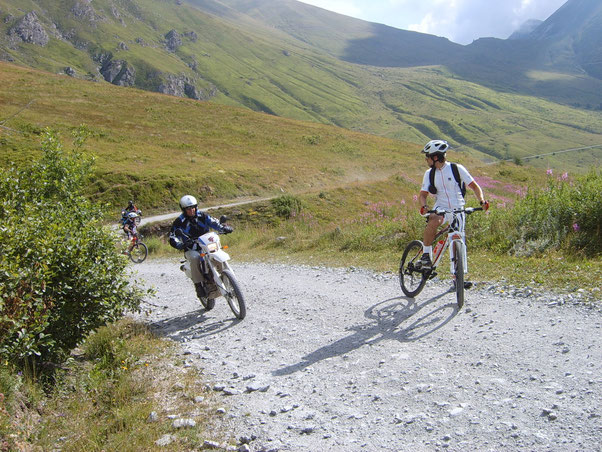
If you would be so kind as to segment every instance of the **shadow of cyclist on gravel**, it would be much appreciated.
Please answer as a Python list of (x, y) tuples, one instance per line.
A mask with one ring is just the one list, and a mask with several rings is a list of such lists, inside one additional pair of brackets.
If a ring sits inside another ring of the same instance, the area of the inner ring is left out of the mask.
[[(437, 307), (413, 321), (408, 327), (402, 327), (403, 323), (409, 320), (413, 320), (416, 315), (445, 295), (445, 292), (426, 301), (418, 305), (413, 298), (399, 297), (384, 300), (365, 310), (365, 317), (371, 321), (362, 325), (357, 325), (349, 328), (354, 333), (318, 349), (303, 357), (301, 362), (278, 369), (273, 372), (273, 376), (282, 376), (291, 374), (299, 371), (318, 362), (332, 357), (344, 355), (365, 345), (373, 345), (385, 339), (406, 342), (416, 341), (432, 333), (445, 325), (457, 315), (458, 311), (456, 303), (450, 303)], [(446, 317), (443, 313), (447, 310), (451, 311)]]
[(206, 312), (203, 308), (180, 316), (163, 319), (153, 322), (149, 325), (152, 332), (179, 342), (184, 342), (191, 339), (199, 339), (223, 332), (241, 322), (237, 318), (219, 320), (206, 317)]

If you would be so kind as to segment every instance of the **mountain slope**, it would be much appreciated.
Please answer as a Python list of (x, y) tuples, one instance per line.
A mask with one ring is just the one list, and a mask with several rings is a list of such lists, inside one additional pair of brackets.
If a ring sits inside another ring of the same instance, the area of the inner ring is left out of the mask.
[[(426, 34), (398, 29), (384, 25), (372, 23), (335, 13), (294, 0), (186, 0), (189, 4), (194, 5), (205, 11), (215, 13), (222, 17), (241, 21), (243, 17), (249, 17), (265, 26), (276, 29), (298, 40), (338, 58), (348, 62), (366, 65), (394, 67), (408, 67), (447, 63), (460, 55), (462, 46), (446, 39)], [(223, 6), (219, 9), (211, 7), (217, 3)]]
[[(583, 67), (601, 67), (595, 52), (601, 49), (602, 45), (586, 44), (589, 52), (579, 51), (580, 58), (574, 55), (578, 50), (564, 49), (572, 59), (570, 65), (558, 58), (550, 58), (550, 54), (560, 53), (534, 34), (520, 40), (480, 39), (468, 46), (462, 46), (441, 38), (367, 22), (337, 14), (293, 0), (185, 0), (207, 12), (210, 5), (217, 3), (223, 6), (218, 15), (240, 21), (242, 17), (254, 19), (268, 27), (277, 29), (299, 40), (345, 61), (359, 64), (386, 67), (412, 67), (428, 65), (443, 65), (467, 80), (485, 85), (495, 89), (543, 97), (566, 104), (598, 106), (602, 104), (602, 84), (595, 70), (588, 70), (585, 77)], [(602, 4), (595, 0), (570, 0), (557, 13), (540, 25), (539, 29), (550, 27), (558, 17), (568, 30), (578, 33), (587, 29), (583, 43), (600, 42), (602, 21), (597, 15)], [(549, 72), (551, 76), (541, 75), (540, 71)], [(574, 16), (581, 21), (570, 20)]]
[(582, 69), (589, 75), (602, 80), (602, 2), (595, 0), (571, 0), (566, 3), (543, 23), (528, 35), (528, 39), (546, 43), (549, 57), (547, 64), (551, 66), (576, 66)]
[[(583, 98), (597, 108), (594, 79), (580, 75), (580, 85), (575, 86), (575, 75), (529, 70), (525, 63), (534, 59), (538, 44), (518, 46), (507, 40), (480, 40), (464, 48), (441, 38), (384, 27), (349, 18), (289, 0), (280, 3), (269, 0), (190, 0), (194, 7), (180, 0), (96, 0), (92, 3), (84, 0), (0, 0), (0, 56), (17, 63), (88, 80), (103, 81), (197, 99), (207, 99), (224, 105), (237, 105), (278, 116), (320, 122), (421, 144), (433, 137), (447, 137), (459, 150), (483, 158), (520, 158), (534, 153), (534, 143), (551, 151), (600, 144), (601, 113), (581, 111), (520, 94), (528, 90), (558, 96), (557, 86), (564, 83), (563, 92), (571, 94), (571, 103)], [(414, 64), (436, 61), (435, 56), (461, 51), (465, 56), (450, 58), (447, 66), (387, 67), (351, 63), (342, 59), (349, 48), (374, 39), (363, 54), (370, 54), (381, 47), (375, 29), (398, 37), (391, 43), (407, 49), (407, 57), (391, 49), (373, 56), (375, 60), (390, 52), (405, 61), (431, 46)], [(568, 160), (569, 167), (581, 170), (597, 160), (596, 156)], [(534, 164), (567, 167), (567, 159), (559, 156)], [(503, 54), (520, 51), (522, 55), (504, 62)], [(517, 72), (518, 59), (526, 65)], [(31, 99), (39, 94), (30, 90)]]

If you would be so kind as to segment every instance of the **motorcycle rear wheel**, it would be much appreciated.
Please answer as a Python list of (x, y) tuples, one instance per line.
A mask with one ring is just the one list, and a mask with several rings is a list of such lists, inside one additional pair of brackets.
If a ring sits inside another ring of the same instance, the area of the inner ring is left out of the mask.
[(222, 274), (222, 281), (227, 290), (225, 297), (235, 317), (241, 320), (245, 318), (246, 314), (246, 306), (243, 295), (240, 289), (238, 282), (232, 272), (228, 270), (224, 270)]

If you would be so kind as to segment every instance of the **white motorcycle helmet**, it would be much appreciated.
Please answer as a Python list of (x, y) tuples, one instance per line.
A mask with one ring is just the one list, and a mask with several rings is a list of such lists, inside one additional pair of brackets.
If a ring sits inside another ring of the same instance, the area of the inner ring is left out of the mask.
[(440, 153), (445, 154), (447, 149), (450, 147), (447, 141), (441, 140), (431, 140), (426, 144), (421, 152), (429, 156), (433, 154)]
[(196, 208), (198, 204), (197, 201), (195, 197), (190, 195), (185, 195), (180, 199), (179, 204), (181, 208), (181, 209), (184, 213), (186, 209), (190, 207), (194, 207)]

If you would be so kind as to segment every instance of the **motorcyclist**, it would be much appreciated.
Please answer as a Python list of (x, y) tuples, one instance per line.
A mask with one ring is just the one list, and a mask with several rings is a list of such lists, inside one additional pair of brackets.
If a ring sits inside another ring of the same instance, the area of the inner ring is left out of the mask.
[(125, 224), (128, 219), (128, 214), (132, 212), (138, 214), (138, 218), (141, 214), (141, 210), (135, 205), (133, 200), (129, 200), (128, 203), (127, 207), (124, 208), (121, 213), (122, 217), (122, 224), (125, 225)]
[(175, 219), (172, 225), (169, 238), (170, 245), (176, 249), (185, 251), (185, 256), (190, 265), (192, 278), (198, 296), (203, 297), (207, 296), (206, 290), (203, 283), (207, 282), (211, 275), (204, 275), (201, 271), (201, 255), (195, 248), (195, 242), (197, 238), (213, 229), (225, 234), (233, 232), (233, 228), (228, 225), (222, 224), (216, 219), (204, 212), (198, 210), (198, 204), (196, 198), (190, 195), (185, 195), (180, 199), (179, 203), (182, 213), (179, 217)]

